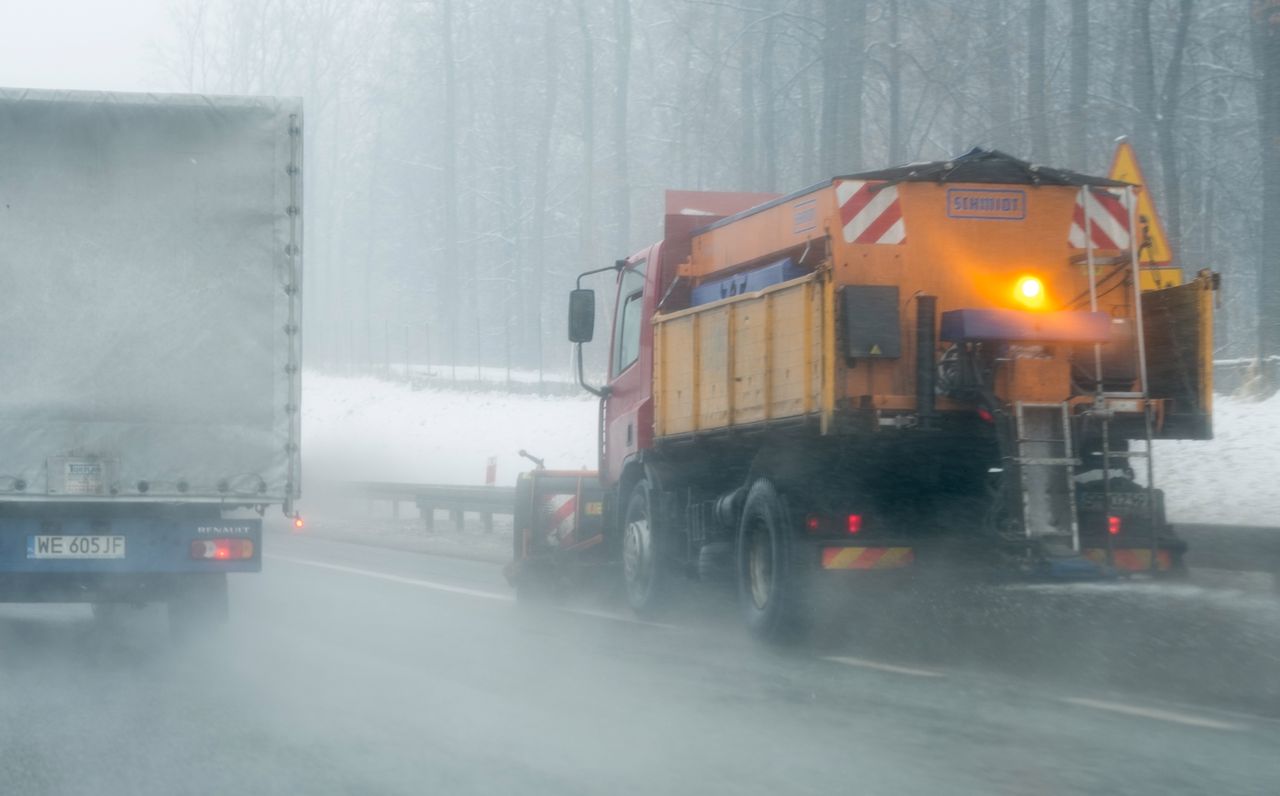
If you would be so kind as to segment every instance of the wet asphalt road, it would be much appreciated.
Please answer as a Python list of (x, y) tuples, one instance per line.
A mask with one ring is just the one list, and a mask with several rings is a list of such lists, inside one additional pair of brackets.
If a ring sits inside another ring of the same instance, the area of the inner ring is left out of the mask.
[(221, 635), (174, 647), (160, 609), (144, 609), (109, 626), (95, 623), (84, 606), (0, 606), (0, 794), (358, 793), (697, 794), (1280, 793), (1280, 714), (1269, 695), (1279, 663), (1280, 609), (1270, 597), (1196, 587), (1033, 587), (972, 612), (941, 604), (922, 625), (919, 612), (897, 615), (820, 648), (781, 653), (753, 645), (724, 613), (712, 608), (669, 625), (646, 625), (601, 612), (515, 606), (497, 566), (296, 537), (271, 536), (263, 574), (232, 578), (232, 625)]

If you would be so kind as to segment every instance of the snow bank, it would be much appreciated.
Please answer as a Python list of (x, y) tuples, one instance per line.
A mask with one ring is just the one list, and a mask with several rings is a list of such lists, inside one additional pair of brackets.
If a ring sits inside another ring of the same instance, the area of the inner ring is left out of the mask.
[(302, 423), (304, 483), (331, 480), (367, 480), (457, 484), (483, 484), (488, 457), (497, 457), (497, 484), (514, 485), (516, 474), (533, 466), (517, 454), (522, 448), (545, 459), (550, 468), (596, 467), (595, 432), (598, 404), (594, 398), (543, 397), (492, 392), (468, 392), (428, 389), (413, 391), (408, 386), (369, 378), (337, 377), (306, 371), (303, 381)]
[(1214, 407), (1214, 439), (1210, 441), (1162, 441), (1156, 443), (1154, 464), (1157, 484), (1164, 489), (1170, 519), (1174, 521), (1280, 526), (1280, 394), (1261, 402), (1216, 396)]
[[(497, 482), (508, 486), (530, 464), (516, 454), (522, 448), (545, 458), (551, 468), (595, 467), (597, 402), (589, 397), (543, 397), (495, 392), (465, 392), (437, 389), (412, 390), (405, 385), (368, 378), (335, 377), (309, 372), (304, 375), (303, 428), (304, 477), (308, 480), (368, 480), (469, 484), (483, 483), (486, 460), (492, 455), (498, 459)], [(1215, 440), (1203, 442), (1157, 442), (1155, 462), (1157, 481), (1165, 491), (1171, 520), (1280, 526), (1280, 395), (1260, 403), (1224, 397), (1215, 399)]]

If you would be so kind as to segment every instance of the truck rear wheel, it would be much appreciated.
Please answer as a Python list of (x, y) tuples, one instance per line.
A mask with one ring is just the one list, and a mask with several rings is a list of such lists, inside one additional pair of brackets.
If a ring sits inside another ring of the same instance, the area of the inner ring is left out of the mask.
[(652, 521), (653, 516), (650, 487), (646, 480), (640, 480), (631, 491), (624, 517), (621, 545), (622, 573), (628, 604), (636, 614), (643, 617), (656, 615), (663, 608), (669, 587), (669, 567), (664, 557), (665, 537)]
[(739, 600), (749, 629), (756, 638), (772, 643), (793, 641), (801, 637), (806, 626), (804, 606), (808, 572), (803, 560), (797, 553), (793, 529), (788, 521), (786, 508), (774, 485), (765, 478), (752, 483), (744, 505), (737, 546), (737, 565)]
[(227, 625), (229, 615), (229, 605), (226, 573), (199, 573), (187, 576), (177, 585), (168, 602), (168, 617), (171, 636), (178, 641)]

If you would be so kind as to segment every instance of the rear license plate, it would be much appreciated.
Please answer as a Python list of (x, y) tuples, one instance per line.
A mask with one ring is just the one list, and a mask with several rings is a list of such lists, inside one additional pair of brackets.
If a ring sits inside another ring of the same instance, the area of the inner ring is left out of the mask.
[(125, 559), (125, 537), (121, 535), (37, 535), (28, 537), (27, 559)]
[[(1114, 510), (1124, 509), (1145, 510), (1148, 505), (1148, 493), (1144, 492), (1114, 492), (1110, 493), (1109, 507)], [(1101, 511), (1106, 503), (1104, 493), (1091, 491), (1081, 494), (1080, 505), (1084, 509)]]

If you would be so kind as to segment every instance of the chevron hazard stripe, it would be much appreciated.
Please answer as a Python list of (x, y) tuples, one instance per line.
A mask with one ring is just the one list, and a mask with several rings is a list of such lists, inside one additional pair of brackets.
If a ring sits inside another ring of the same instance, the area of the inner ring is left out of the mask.
[(914, 549), (907, 547), (890, 547), (880, 548), (858, 547), (823, 547), (822, 552), (822, 568), (830, 570), (851, 570), (894, 569), (910, 566), (914, 561)]
[(577, 497), (573, 494), (554, 494), (545, 496), (541, 511), (544, 519), (548, 543), (563, 546), (570, 542), (576, 530)]
[(1093, 239), (1093, 249), (1126, 250), (1130, 247), (1129, 222), (1129, 212), (1123, 195), (1104, 189), (1095, 188), (1089, 189), (1082, 188), (1078, 194), (1068, 238), (1069, 245), (1076, 249), (1086, 249), (1085, 227), (1086, 208)]
[(837, 201), (840, 211), (844, 240), (849, 243), (864, 244), (901, 244), (905, 242), (905, 226), (897, 186), (881, 181), (841, 180), (836, 185)]
[[(1113, 550), (1114, 565), (1117, 570), (1133, 572), (1141, 572), (1150, 570), (1151, 554), (1151, 549), (1118, 548)], [(1157, 550), (1157, 571), (1169, 571), (1172, 566), (1172, 557), (1169, 550)], [(1100, 564), (1106, 564), (1106, 550), (1099, 548), (1090, 548), (1082, 551), (1084, 556), (1095, 563)]]

